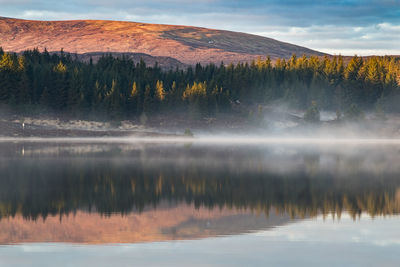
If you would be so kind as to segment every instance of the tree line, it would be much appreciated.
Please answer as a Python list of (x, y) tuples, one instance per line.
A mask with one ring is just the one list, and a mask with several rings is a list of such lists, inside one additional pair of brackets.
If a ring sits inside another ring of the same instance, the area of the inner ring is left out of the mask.
[(343, 56), (325, 57), (298, 57), (294, 54), (289, 60), (279, 59), (274, 62), (269, 58), (256, 60), (250, 63), (197, 65), (186, 69), (162, 70), (158, 65), (148, 66), (142, 61), (136, 63), (125, 57), (116, 58), (106, 54), (97, 61), (82, 62), (77, 57), (64, 53), (51, 54), (46, 51), (29, 50), (19, 54), (4, 52), (0, 47), (0, 105), (19, 111), (43, 110), (81, 116), (85, 114), (101, 114), (113, 118), (128, 118), (134, 116), (158, 114), (169, 111), (188, 112), (193, 116), (212, 115), (222, 112), (229, 112), (233, 103), (254, 104), (267, 104), (277, 100), (283, 100), (292, 107), (304, 109), (316, 103), (320, 109), (324, 109), (344, 112), (355, 105), (362, 109), (373, 109), (378, 107), (387, 111), (399, 111), (392, 99), (400, 93), (400, 59), (392, 56), (362, 58), (355, 56), (345, 63)]

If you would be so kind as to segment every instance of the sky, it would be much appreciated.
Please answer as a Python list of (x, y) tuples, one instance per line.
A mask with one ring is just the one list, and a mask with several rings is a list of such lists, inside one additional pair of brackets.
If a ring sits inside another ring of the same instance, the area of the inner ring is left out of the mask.
[(331, 54), (354, 55), (378, 55), (393, 54), (400, 55), (400, 0), (305, 0), (301, 1), (291, 0), (140, 0), (0, 0), (0, 16), (28, 19), (43, 20), (98, 19), (119, 20), (141, 22), (197, 26), (243, 32), (260, 35), (303, 46)]

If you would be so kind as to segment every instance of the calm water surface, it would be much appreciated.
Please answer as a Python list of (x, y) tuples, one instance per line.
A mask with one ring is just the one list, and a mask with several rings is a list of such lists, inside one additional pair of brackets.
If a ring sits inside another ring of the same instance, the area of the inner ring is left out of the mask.
[(337, 144), (333, 145), (313, 144), (226, 144), (220, 145), (203, 143), (109, 143), (103, 142), (78, 143), (0, 142), (0, 266), (135, 266), (139, 265), (154, 266), (164, 265), (175, 266), (201, 265), (244, 266), (288, 265), (313, 266), (398, 266), (400, 259), (400, 146), (395, 144)]

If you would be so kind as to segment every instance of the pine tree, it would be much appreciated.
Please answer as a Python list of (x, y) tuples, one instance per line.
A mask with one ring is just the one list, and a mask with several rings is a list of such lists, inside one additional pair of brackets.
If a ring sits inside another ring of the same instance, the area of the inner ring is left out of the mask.
[(194, 82), (192, 86), (188, 84), (183, 94), (183, 99), (188, 101), (189, 105), (189, 110), (192, 117), (198, 117), (200, 116), (202, 112), (202, 108), (206, 107), (206, 98), (207, 86), (206, 82), (199, 82), (201, 83)]
[(130, 97), (133, 98), (137, 97), (139, 93), (137, 87), (137, 83), (135, 82), (133, 82), (132, 88), (130, 93)]
[(132, 86), (129, 94), (128, 103), (128, 108), (130, 113), (135, 114), (139, 114), (138, 106), (139, 96), (139, 91), (137, 85), (138, 84), (134, 81), (132, 84)]
[(156, 97), (161, 104), (163, 102), (165, 98), (165, 93), (166, 95), (165, 90), (163, 84), (163, 82), (158, 80), (156, 84)]
[(31, 104), (31, 89), (30, 91), (31, 86), (30, 81), (26, 72), (22, 72), (21, 75), (20, 79), (18, 83), (18, 92), (16, 98), (16, 103), (19, 105), (24, 105)]
[(351, 59), (351, 60), (347, 66), (347, 67), (345, 70), (345, 79), (349, 81), (353, 81), (357, 79), (358, 75), (359, 72), (363, 64), (363, 62), (362, 58), (355, 56)]
[(143, 104), (143, 112), (148, 115), (153, 113), (153, 99), (152, 92), (151, 88), (149, 84), (147, 84), (145, 88)]
[(67, 106), (69, 111), (75, 113), (80, 106), (82, 101), (83, 101), (83, 92), (82, 94), (83, 88), (83, 83), (82, 78), (79, 74), (79, 71), (76, 67), (71, 78), (71, 83), (68, 89), (67, 102)]
[(112, 80), (112, 84), (110, 90), (106, 95), (106, 99), (108, 107), (109, 114), (114, 118), (112, 119), (119, 118), (121, 115), (121, 102), (120, 91), (117, 80)]
[[(16, 88), (17, 79), (14, 66), (15, 66), (12, 56), (8, 53), (4, 53), (1, 58), (0, 63), (0, 103), (11, 103), (15, 104), (16, 102)], [(10, 102), (10, 98), (12, 98), (12, 101)]]
[(50, 91), (48, 87), (45, 87), (42, 93), (40, 100), (40, 104), (44, 107), (48, 109), (51, 105), (52, 103), (52, 99)]

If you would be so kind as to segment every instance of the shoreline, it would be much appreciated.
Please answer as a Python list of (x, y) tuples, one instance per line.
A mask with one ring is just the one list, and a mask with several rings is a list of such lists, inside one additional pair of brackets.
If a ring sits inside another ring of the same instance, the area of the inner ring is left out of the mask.
[(110, 139), (133, 138), (145, 139), (150, 138), (183, 138), (188, 139), (192, 134), (196, 137), (202, 137), (213, 138), (225, 143), (226, 138), (244, 138), (250, 139), (259, 138), (275, 138), (290, 139), (305, 139), (305, 143), (309, 143), (308, 139), (317, 139), (312, 142), (319, 142), (318, 139), (330, 139), (334, 140), (345, 139), (356, 141), (355, 139), (371, 140), (394, 140), (400, 138), (400, 117), (396, 114), (387, 115), (386, 119), (378, 119), (368, 114), (364, 120), (353, 121), (332, 119), (332, 114), (324, 115), (324, 119), (316, 123), (307, 123), (299, 115), (292, 112), (284, 111), (276, 112), (269, 110), (256, 119), (243, 117), (238, 114), (227, 114), (215, 117), (205, 117), (194, 119), (187, 118), (182, 114), (176, 116), (170, 115), (150, 117), (145, 124), (137, 120), (107, 121), (72, 119), (61, 117), (39, 117), (35, 116), (29, 117), (12, 116), (0, 118), (0, 138), (16, 139), (20, 140), (36, 138), (46, 139), (57, 138), (106, 138)]
[(151, 137), (129, 136), (123, 137), (50, 137), (52, 138), (38, 137), (19, 138), (11, 137), (0, 137), (0, 143), (5, 143), (12, 142), (16, 143), (20, 142), (39, 143), (89, 143), (100, 144), (109, 143), (124, 144), (147, 143), (183, 144), (191, 143), (192, 144), (209, 144), (216, 145), (220, 144), (249, 145), (270, 145), (274, 144), (289, 145), (373, 145), (400, 145), (400, 138), (343, 138), (299, 137), (254, 137), (250, 136), (246, 137), (208, 137), (204, 136), (200, 137), (176, 136), (155, 136)]

